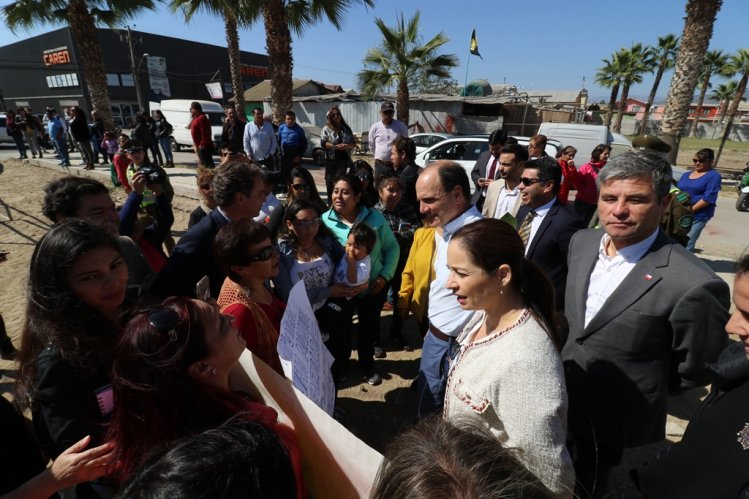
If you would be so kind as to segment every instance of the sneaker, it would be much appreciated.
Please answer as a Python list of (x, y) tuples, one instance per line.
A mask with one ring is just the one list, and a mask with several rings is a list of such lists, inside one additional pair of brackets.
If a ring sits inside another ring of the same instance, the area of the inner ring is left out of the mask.
[(369, 385), (375, 386), (379, 385), (382, 383), (382, 379), (380, 375), (375, 372), (371, 372), (373, 373), (366, 374), (365, 373), (364, 378)]
[(10, 339), (6, 337), (6, 338), (0, 341), (0, 357), (4, 360), (15, 360), (18, 352), (12, 343)]
[(374, 349), (374, 358), (379, 358), (379, 359), (388, 357), (384, 349), (378, 346), (377, 345)]

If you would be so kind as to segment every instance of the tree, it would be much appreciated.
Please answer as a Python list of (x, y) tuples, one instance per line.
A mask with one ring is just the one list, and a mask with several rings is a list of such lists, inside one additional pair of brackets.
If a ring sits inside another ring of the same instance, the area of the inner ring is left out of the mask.
[(730, 102), (733, 98), (737, 91), (739, 83), (737, 80), (731, 80), (727, 82), (719, 84), (712, 92), (712, 99), (719, 101), (719, 107), (717, 119), (717, 123), (724, 123), (725, 116)]
[(101, 48), (97, 35), (96, 26), (101, 25), (113, 27), (143, 11), (155, 8), (153, 0), (48, 0), (43, 2), (35, 0), (18, 0), (2, 8), (2, 14), (8, 27), (12, 30), (19, 28), (29, 28), (35, 25), (66, 23), (79, 50), (78, 59), (81, 63), (88, 93), (93, 107), (104, 121), (105, 125), (108, 129), (115, 129), (113, 121)]
[(694, 115), (694, 120), (690, 130), (689, 136), (696, 138), (699, 120), (702, 113), (704, 100), (708, 89), (710, 86), (710, 80), (713, 74), (717, 74), (724, 75), (726, 67), (728, 63), (728, 55), (721, 50), (711, 50), (706, 53), (701, 70), (700, 77), (702, 83), (700, 93)]
[(678, 153), (679, 137), (687, 118), (694, 92), (699, 76), (699, 72), (709, 45), (716, 16), (722, 4), (722, 0), (687, 0), (686, 15), (684, 28), (681, 38), (680, 48), (676, 60), (674, 74), (671, 81), (663, 117), (658, 137), (670, 145), (672, 150), (667, 154), (669, 159), (674, 165)]
[(188, 23), (194, 14), (201, 9), (211, 14), (221, 16), (224, 20), (231, 81), (235, 100), (235, 108), (241, 116), (245, 116), (244, 88), (242, 82), (238, 26), (239, 28), (239, 19), (243, 19), (241, 9), (244, 5), (242, 0), (171, 0), (169, 7), (173, 13), (181, 9), (185, 18)]
[(391, 85), (395, 85), (397, 89), (397, 118), (408, 126), (409, 120), (409, 90), (411, 85), (425, 78), (449, 79), (451, 75), (451, 68), (458, 66), (458, 58), (452, 54), (437, 54), (437, 50), (450, 40), (441, 32), (422, 45), (420, 44), (419, 31), (420, 11), (416, 12), (407, 22), (401, 12), (395, 27), (388, 27), (380, 17), (374, 20), (383, 37), (382, 46), (368, 50), (363, 61), (365, 68), (357, 74), (358, 85), (364, 96), (372, 97)]
[(595, 76), (595, 82), (599, 85), (605, 88), (611, 88), (611, 92), (607, 110), (604, 120), (604, 126), (610, 127), (621, 83), (620, 70), (618, 60), (618, 53), (614, 53), (611, 57), (611, 60), (607, 59), (601, 60), (604, 64), (597, 72)]
[(271, 80), (271, 91), (272, 109), (275, 120), (282, 121), (286, 112), (292, 108), (293, 83), (292, 78), (293, 60), (291, 44), (291, 30), (299, 37), (306, 28), (324, 19), (340, 30), (346, 10), (353, 4), (362, 4), (368, 7), (374, 7), (374, 0), (242, 0), (244, 7), (241, 21), (246, 21), (250, 26), (262, 17), (264, 22)]
[(655, 65), (655, 61), (651, 47), (644, 47), (640, 42), (632, 45), (629, 49), (623, 48), (618, 51), (618, 58), (622, 89), (620, 103), (615, 122), (612, 128), (614, 132), (620, 133), (623, 116), (626, 108), (628, 95), (632, 84), (638, 83), (642, 83), (642, 75), (647, 72), (652, 72)]
[(672, 33), (662, 37), (658, 37), (658, 45), (652, 48), (651, 53), (655, 60), (658, 66), (655, 79), (648, 98), (640, 124), (640, 133), (643, 133), (646, 129), (650, 111), (663, 75), (665, 71), (673, 67), (674, 59), (678, 51), (678, 46), (679, 38)]
[(738, 109), (739, 104), (744, 97), (747, 89), (747, 84), (749, 81), (749, 49), (738, 49), (736, 54), (730, 56), (729, 63), (729, 69), (727, 71), (736, 75), (741, 75), (736, 92), (728, 108), (726, 118), (726, 123), (723, 132), (720, 145), (717, 152), (715, 160), (715, 165), (717, 166), (722, 150), (730, 132), (733, 123), (734, 117)]

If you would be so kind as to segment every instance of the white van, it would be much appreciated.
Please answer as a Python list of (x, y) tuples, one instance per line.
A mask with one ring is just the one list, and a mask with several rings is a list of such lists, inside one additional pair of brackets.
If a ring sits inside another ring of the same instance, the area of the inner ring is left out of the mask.
[(189, 128), (192, 118), (190, 111), (190, 106), (192, 102), (198, 102), (202, 107), (203, 112), (207, 115), (211, 124), (212, 133), (214, 144), (218, 147), (221, 141), (222, 130), (225, 114), (221, 105), (215, 102), (202, 100), (172, 99), (168, 100), (163, 100), (159, 103), (153, 102), (148, 103), (150, 111), (160, 110), (167, 120), (173, 127), (173, 131), (171, 139), (171, 150), (178, 153), (182, 147), (188, 147), (192, 148), (193, 144)]
[(623, 135), (610, 132), (604, 125), (596, 125), (565, 123), (541, 123), (538, 133), (544, 135), (548, 138), (558, 140), (564, 146), (572, 146), (576, 148), (577, 152), (575, 163), (581, 165), (590, 161), (592, 151), (599, 144), (607, 144), (611, 146), (611, 158), (630, 150), (632, 145), (630, 141)]

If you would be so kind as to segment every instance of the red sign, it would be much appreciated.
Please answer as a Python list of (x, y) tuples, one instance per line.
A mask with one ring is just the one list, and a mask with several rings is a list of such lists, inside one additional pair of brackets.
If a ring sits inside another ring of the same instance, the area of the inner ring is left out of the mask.
[(69, 52), (67, 47), (61, 47), (54, 49), (48, 50), (43, 53), (43, 61), (45, 66), (49, 66), (65, 64), (70, 64), (71, 60)]
[(242, 76), (253, 78), (269, 79), (269, 71), (267, 67), (248, 65), (241, 64), (240, 69)]

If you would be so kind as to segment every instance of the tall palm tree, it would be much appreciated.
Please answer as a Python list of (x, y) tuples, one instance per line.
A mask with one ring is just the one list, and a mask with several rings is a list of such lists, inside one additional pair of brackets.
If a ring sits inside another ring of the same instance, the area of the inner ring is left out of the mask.
[(719, 84), (711, 93), (713, 99), (719, 101), (719, 107), (717, 119), (717, 123), (724, 123), (724, 119), (730, 102), (736, 94), (739, 84), (738, 80), (731, 80), (727, 82)]
[(450, 40), (441, 32), (422, 45), (419, 38), (420, 11), (416, 11), (412, 19), (406, 20), (401, 12), (394, 27), (388, 27), (382, 19), (376, 17), (375, 22), (383, 37), (382, 46), (368, 50), (363, 61), (365, 68), (357, 74), (358, 85), (365, 96), (372, 97), (391, 85), (395, 85), (397, 89), (397, 118), (408, 126), (409, 119), (409, 85), (424, 77), (451, 78), (451, 68), (458, 66), (458, 58), (452, 54), (437, 54), (438, 49)]
[(626, 108), (629, 91), (633, 84), (637, 84), (642, 82), (642, 78), (644, 73), (653, 71), (655, 64), (655, 59), (651, 47), (644, 47), (642, 43), (637, 43), (632, 45), (629, 49), (623, 48), (618, 51), (620, 68), (620, 74), (622, 81), (622, 92), (616, 118), (612, 130), (617, 133), (621, 132), (621, 125), (624, 113)]
[(688, 136), (696, 138), (699, 120), (702, 113), (702, 108), (707, 91), (710, 86), (710, 80), (713, 74), (717, 74), (724, 75), (728, 64), (729, 56), (721, 50), (709, 50), (706, 54), (703, 63), (700, 75), (701, 85), (700, 93), (694, 115), (695, 117)]
[(643, 116), (640, 122), (640, 133), (645, 132), (650, 111), (663, 75), (665, 71), (672, 68), (678, 49), (679, 38), (673, 34), (669, 34), (665, 36), (659, 37), (657, 46), (653, 47), (651, 52), (657, 64), (657, 70), (654, 82), (646, 104)]
[(749, 49), (743, 48), (737, 50), (736, 54), (731, 55), (729, 62), (730, 72), (736, 75), (741, 75), (736, 92), (728, 108), (726, 115), (726, 123), (723, 132), (720, 145), (715, 160), (716, 167), (719, 160), (722, 150), (730, 132), (733, 123), (734, 117), (738, 109), (739, 104), (744, 97), (747, 89), (747, 84), (749, 81)]
[(222, 17), (224, 21), (231, 80), (235, 101), (235, 108), (241, 116), (245, 116), (244, 89), (242, 83), (240, 51), (239, 46), (239, 35), (238, 31), (239, 21), (242, 17), (241, 9), (243, 5), (242, 0), (170, 0), (169, 8), (172, 12), (181, 11), (188, 22), (196, 12), (202, 9), (210, 14)]
[(667, 154), (669, 159), (674, 165), (678, 151), (678, 138), (686, 122), (694, 92), (699, 76), (699, 72), (708, 48), (713, 29), (716, 16), (722, 4), (722, 0), (687, 0), (684, 29), (681, 36), (680, 48), (676, 60), (674, 74), (671, 80), (663, 117), (658, 137), (670, 145), (672, 150)]
[(610, 97), (607, 110), (604, 121), (604, 125), (608, 128), (611, 124), (621, 83), (621, 79), (618, 58), (618, 53), (614, 53), (611, 57), (611, 60), (605, 58), (601, 61), (605, 64), (597, 70), (595, 77), (595, 82), (599, 85), (605, 88), (611, 88)]
[(285, 112), (291, 109), (293, 86), (292, 76), (293, 60), (291, 44), (291, 30), (299, 37), (306, 28), (324, 19), (340, 30), (346, 12), (351, 5), (360, 4), (370, 7), (374, 7), (374, 0), (242, 0), (244, 5), (242, 19), (251, 25), (262, 17), (264, 22), (271, 80), (272, 111), (275, 119), (279, 121), (283, 120)]
[(2, 13), (8, 26), (12, 31), (21, 28), (28, 28), (37, 25), (64, 23), (68, 25), (79, 51), (78, 59), (81, 63), (88, 93), (93, 107), (99, 114), (108, 129), (114, 129), (102, 52), (96, 30), (97, 25), (113, 27), (145, 10), (154, 9), (154, 0), (49, 0), (45, 1), (29, 0), (18, 0), (2, 8)]

